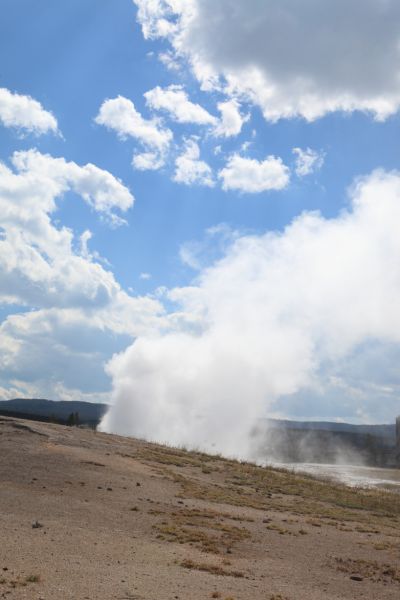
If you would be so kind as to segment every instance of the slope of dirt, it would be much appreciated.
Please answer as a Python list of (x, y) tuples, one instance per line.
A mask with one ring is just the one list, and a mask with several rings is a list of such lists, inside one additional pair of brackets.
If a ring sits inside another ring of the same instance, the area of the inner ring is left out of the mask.
[(382, 491), (358, 491), (307, 477), (151, 444), (132, 439), (55, 425), (0, 418), (0, 598), (39, 600), (203, 600), (209, 598), (228, 600), (327, 600), (347, 599), (382, 600), (400, 598), (400, 495)]

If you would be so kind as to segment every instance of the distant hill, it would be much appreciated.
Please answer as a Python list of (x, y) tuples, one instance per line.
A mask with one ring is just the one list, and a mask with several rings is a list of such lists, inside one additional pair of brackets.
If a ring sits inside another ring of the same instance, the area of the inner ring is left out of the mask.
[(396, 430), (395, 423), (391, 424), (379, 424), (367, 425), (363, 424), (359, 425), (344, 423), (321, 421), (298, 421), (271, 419), (263, 419), (262, 421), (266, 426), (284, 429), (315, 430), (324, 431), (350, 433), (363, 434), (368, 434), (379, 437), (388, 438), (388, 441), (395, 442), (396, 436)]
[(6, 401), (0, 401), (0, 414), (43, 421), (55, 420), (61, 423), (66, 423), (71, 413), (79, 413), (79, 423), (94, 426), (98, 424), (108, 409), (108, 404), (93, 403), (78, 401), (56, 401), (44, 399), (18, 398)]
[(395, 426), (390, 424), (376, 425), (355, 425), (346, 423), (328, 422), (314, 422), (265, 419), (261, 419), (253, 431), (253, 437), (255, 446), (259, 459), (263, 460), (267, 458), (286, 463), (296, 462), (354, 464), (360, 464), (383, 467), (398, 466)]

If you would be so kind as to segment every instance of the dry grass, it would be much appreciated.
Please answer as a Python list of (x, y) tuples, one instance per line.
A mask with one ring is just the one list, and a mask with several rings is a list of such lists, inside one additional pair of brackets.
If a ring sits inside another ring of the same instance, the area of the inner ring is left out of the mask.
[[(39, 583), (41, 580), (41, 576), (37, 574), (33, 574), (26, 577), (21, 577), (19, 576), (15, 578), (9, 579), (5, 577), (0, 578), (0, 585), (5, 585), (12, 589), (18, 588), (25, 587), (29, 584), (34, 583)], [(4, 594), (9, 594), (12, 593), (8, 591)]]
[(205, 485), (193, 479), (183, 478), (180, 481), (182, 488), (181, 497), (186, 498), (202, 499), (208, 501), (219, 504), (228, 504), (233, 506), (254, 508), (261, 510), (265, 510), (270, 507), (264, 502), (262, 498), (258, 498), (244, 492), (240, 489), (236, 490), (226, 486), (209, 483)]
[(229, 548), (230, 551), (235, 544), (245, 539), (250, 538), (251, 534), (247, 529), (230, 525), (220, 520), (222, 514), (229, 517), (231, 516), (224, 513), (201, 510), (183, 509), (179, 512), (172, 512), (170, 515), (170, 522), (165, 520), (154, 525), (154, 529), (158, 532), (157, 537), (159, 539), (182, 544), (189, 544), (199, 549), (204, 552), (209, 552), (217, 554), (226, 553)]
[(138, 452), (134, 455), (118, 452), (119, 455), (127, 458), (138, 459), (147, 464), (153, 465), (155, 463), (183, 468), (186, 467), (197, 467), (206, 473), (210, 473), (219, 468), (211, 465), (217, 461), (223, 460), (222, 458), (195, 451), (190, 451), (183, 448), (176, 448), (165, 445), (162, 446), (157, 444), (146, 443), (138, 449)]
[(180, 509), (179, 513), (172, 513), (173, 516), (178, 516), (181, 518), (189, 518), (212, 519), (227, 519), (239, 522), (254, 522), (254, 519), (245, 515), (235, 515), (231, 513), (212, 510), (200, 509), (185, 509)]
[(210, 481), (204, 482), (164, 468), (164, 475), (181, 485), (181, 498), (203, 499), (214, 503), (245, 507), (261, 510), (291, 511), (293, 515), (309, 515), (314, 518), (361, 522), (370, 520), (371, 512), (380, 519), (384, 518), (387, 526), (399, 527), (400, 521), (400, 494), (394, 494), (384, 490), (349, 488), (338, 483), (318, 480), (309, 475), (295, 474), (284, 470), (258, 467), (254, 465), (227, 460), (223, 464), (225, 479), (224, 485)]
[[(380, 489), (355, 489), (329, 481), (322, 481), (306, 474), (296, 474), (283, 469), (265, 468), (251, 464), (193, 453), (192, 466), (202, 465), (202, 478), (198, 477), (194, 471), (177, 471), (170, 465), (162, 467), (163, 476), (180, 485), (181, 491), (176, 495), (182, 499), (192, 499), (260, 511), (271, 511), (287, 513), (294, 517), (307, 518), (314, 527), (329, 525), (343, 532), (380, 532), (390, 535), (397, 535), (400, 528), (400, 494), (396, 494)], [(211, 461), (213, 471), (211, 475), (204, 474), (204, 465), (208, 466)], [(183, 460), (188, 464), (190, 453), (183, 452)], [(178, 450), (172, 455), (175, 460), (183, 451)], [(219, 477), (213, 474), (217, 470)]]
[(40, 575), (34, 574), (36, 575), (31, 575), (27, 577), (26, 577), (25, 581), (28, 583), (37, 583), (41, 581)]
[(243, 572), (235, 570), (231, 570), (229, 571), (218, 565), (206, 563), (197, 563), (189, 559), (186, 559), (179, 564), (184, 568), (197, 570), (210, 573), (214, 575), (223, 576), (228, 576), (238, 578), (243, 578), (246, 576)]
[(380, 551), (387, 550), (395, 550), (400, 551), (400, 544), (387, 541), (383, 541), (381, 542), (377, 542), (373, 544), (373, 548), (376, 550)]
[(394, 567), (390, 565), (378, 563), (377, 561), (370, 561), (358, 559), (344, 558), (335, 558), (336, 569), (341, 572), (351, 575), (366, 578), (376, 582), (383, 582), (387, 581), (393, 583), (400, 583), (400, 568)]
[(271, 524), (266, 527), (269, 530), (274, 531), (280, 534), (281, 535), (297, 535), (297, 532), (295, 532), (280, 526), (276, 524)]
[(313, 499), (317, 498), (322, 502), (326, 502), (336, 507), (353, 510), (362, 510), (375, 511), (381, 515), (398, 518), (400, 517), (400, 495), (395, 495), (384, 490), (372, 489), (371, 490), (350, 488), (340, 484), (329, 481), (322, 481), (306, 474), (297, 474), (281, 469), (263, 468), (248, 464), (237, 463), (236, 468), (231, 469), (231, 473), (227, 478), (227, 484), (235, 481), (236, 485), (241, 484), (257, 491), (258, 495), (264, 496), (279, 494), (294, 496), (300, 496), (304, 499)]

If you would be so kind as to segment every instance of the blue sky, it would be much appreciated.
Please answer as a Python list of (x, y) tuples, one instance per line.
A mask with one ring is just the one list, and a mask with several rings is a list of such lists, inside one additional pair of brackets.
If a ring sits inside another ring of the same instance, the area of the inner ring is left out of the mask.
[[(2, 250), (5, 276), (0, 309), (3, 333), (3, 359), (0, 365), (1, 396), (29, 395), (111, 401), (115, 404), (114, 430), (130, 411), (143, 410), (144, 426), (138, 433), (159, 435), (148, 406), (161, 404), (185, 429), (186, 385), (198, 387), (198, 378), (208, 380), (207, 392), (224, 413), (229, 383), (220, 380), (204, 363), (199, 348), (213, 338), (204, 353), (214, 357), (230, 382), (236, 365), (254, 396), (252, 414), (365, 421), (388, 420), (397, 409), (398, 376), (391, 367), (399, 341), (392, 331), (397, 315), (390, 312), (399, 288), (385, 278), (385, 269), (398, 263), (396, 243), (380, 246), (386, 232), (372, 230), (379, 217), (362, 214), (372, 193), (378, 206), (383, 195), (397, 201), (400, 89), (396, 89), (398, 7), (368, 0), (361, 19), (357, 9), (341, 1), (320, 11), (315, 1), (287, 2), (292, 30), (272, 2), (254, 2), (252, 17), (245, 2), (198, 0), (117, 1), (91, 0), (56, 3), (46, 0), (3, 0), (0, 11), (0, 89), (0, 158), (6, 168), (4, 214), (12, 202), (17, 217), (4, 219)], [(27, 187), (15, 197), (10, 176), (44, 178), (48, 190), (54, 181), (59, 187), (39, 216), (35, 211), (41, 205), (42, 191)], [(71, 235), (64, 261), (43, 243), (37, 256), (39, 229), (48, 217), (52, 228), (49, 239), (67, 229)], [(195, 370), (191, 382), (168, 378), (163, 357), (176, 354), (176, 360)], [(356, 297), (364, 320), (344, 344), (334, 339), (339, 329), (347, 331)], [(369, 381), (371, 346), (379, 353), (381, 369)], [(37, 149), (24, 168), (10, 162), (14, 151), (26, 155)], [(212, 409), (197, 395), (189, 405), (202, 416)], [(269, 336), (282, 342), (282, 361), (275, 365), (276, 346), (264, 346)], [(84, 282), (98, 277), (103, 291), (84, 290)], [(397, 238), (388, 203), (387, 239)], [(346, 272), (347, 262), (358, 272), (371, 271), (370, 281)], [(152, 372), (158, 386), (135, 375), (137, 369)], [(372, 277), (386, 280), (379, 294), (361, 286), (374, 286)], [(232, 316), (226, 330), (219, 310), (225, 303)], [(132, 165), (132, 158), (145, 153), (148, 169)], [(358, 236), (377, 244), (369, 255)], [(132, 381), (123, 385), (119, 368), (132, 373)], [(344, 291), (339, 299), (324, 296), (329, 288)], [(175, 337), (186, 336), (187, 348), (178, 351)], [(377, 311), (392, 315), (391, 323), (375, 319)], [(307, 286), (307, 276), (314, 270), (318, 285)], [(288, 357), (296, 338), (300, 355)], [(282, 373), (264, 381), (264, 370)], [(78, 260), (83, 279), (72, 275)], [(89, 162), (102, 172), (82, 171)], [(216, 291), (217, 281), (235, 281)], [(316, 253), (327, 259), (321, 272)], [(261, 373), (248, 372), (252, 359)], [(32, 219), (21, 218), (25, 203)], [(373, 308), (362, 298), (374, 296)], [(146, 409), (138, 399), (146, 392)], [(41, 103), (36, 114), (30, 101)], [(33, 352), (35, 368), (27, 367)], [(316, 219), (310, 231), (307, 219)], [(337, 30), (333, 23), (347, 23)]]

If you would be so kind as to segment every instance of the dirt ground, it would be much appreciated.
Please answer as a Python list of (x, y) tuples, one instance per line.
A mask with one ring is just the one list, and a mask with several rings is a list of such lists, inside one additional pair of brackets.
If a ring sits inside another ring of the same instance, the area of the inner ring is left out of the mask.
[(0, 598), (39, 600), (204, 600), (210, 598), (225, 600), (287, 600), (356, 599), (371, 600), (400, 599), (400, 495), (388, 492), (356, 491), (307, 477), (151, 444), (83, 429), (0, 417)]

